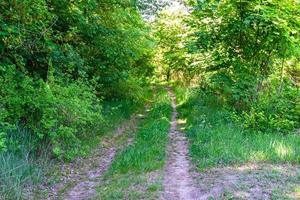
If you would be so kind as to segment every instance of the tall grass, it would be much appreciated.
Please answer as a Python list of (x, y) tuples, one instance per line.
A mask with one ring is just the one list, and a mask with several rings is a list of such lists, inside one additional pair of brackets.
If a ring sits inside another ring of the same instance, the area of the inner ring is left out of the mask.
[(230, 111), (222, 107), (214, 96), (196, 90), (188, 91), (177, 88), (177, 93), (181, 101), (181, 105), (179, 109), (180, 118), (187, 122), (183, 128), (187, 134), (190, 140), (190, 153), (194, 161), (200, 170), (208, 167), (223, 166), (235, 164), (240, 164), (248, 162), (290, 163), (300, 163), (300, 136), (292, 133), (285, 135), (274, 132), (265, 132), (263, 133), (244, 129), (242, 122), (238, 122), (233, 119), (234, 114)]
[[(133, 91), (126, 89), (125, 88), (123, 92), (124, 92), (123, 96), (117, 98), (107, 99), (102, 102), (102, 115), (104, 119), (103, 121), (104, 123), (102, 127), (102, 133), (106, 133), (110, 131), (112, 129), (119, 125), (119, 122), (123, 121), (125, 119), (129, 119), (133, 113), (139, 110), (143, 109), (144, 106), (151, 100), (152, 96), (152, 88), (148, 85), (144, 85), (146, 86), (136, 86), (136, 87), (140, 88), (134, 91)], [(125, 87), (127, 86), (122, 86)]]
[(9, 132), (7, 137), (6, 142), (7, 147), (5, 151), (0, 152), (0, 199), (10, 200), (27, 199), (34, 189), (36, 185), (42, 181), (43, 179), (46, 166), (49, 166), (49, 160), (45, 152), (40, 152), (39, 160), (34, 153), (35, 151), (33, 148), (34, 141), (27, 130), (19, 126), (15, 131)]

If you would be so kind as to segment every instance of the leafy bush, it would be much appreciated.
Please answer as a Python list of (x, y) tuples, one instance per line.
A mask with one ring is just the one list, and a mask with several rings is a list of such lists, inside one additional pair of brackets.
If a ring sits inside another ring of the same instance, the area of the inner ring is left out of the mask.
[(292, 131), (300, 127), (300, 103), (299, 88), (291, 86), (290, 84), (286, 84), (280, 93), (273, 87), (273, 91), (269, 92), (266, 91), (260, 95), (259, 101), (251, 107), (250, 111), (247, 112), (243, 112), (243, 116), (242, 118), (246, 127), (262, 131), (271, 130), (279, 132), (285, 132)]
[(14, 66), (12, 66), (4, 72), (5, 76), (0, 76), (0, 85), (6, 85), (0, 88), (1, 98), (1, 109), (5, 111), (0, 113), (2, 125), (2, 132), (15, 128), (15, 124), (22, 124), (32, 131), (36, 147), (38, 147), (38, 144), (47, 142), (51, 144), (54, 154), (59, 157), (64, 157), (69, 159), (80, 152), (80, 138), (88, 137), (95, 132), (100, 129), (101, 119), (101, 108), (99, 100), (95, 95), (93, 89), (79, 81), (75, 82), (57, 81), (48, 83), (41, 80), (35, 80), (16, 71)]

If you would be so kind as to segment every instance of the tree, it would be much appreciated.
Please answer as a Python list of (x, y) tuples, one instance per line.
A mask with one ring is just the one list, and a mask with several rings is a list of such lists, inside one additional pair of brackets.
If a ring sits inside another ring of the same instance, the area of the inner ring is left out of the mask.
[(240, 0), (236, 1), (230, 0), (226, 1), (206, 0), (197, 3), (193, 2), (190, 4), (194, 6), (193, 16), (198, 20), (198, 24), (195, 23), (199, 30), (196, 34), (198, 38), (196, 42), (199, 51), (203, 52), (209, 52), (211, 56), (206, 66), (202, 66), (207, 73), (210, 73), (209, 77), (212, 87), (227, 100), (233, 103), (238, 107), (244, 106), (252, 102), (257, 100), (258, 94), (263, 89), (263, 82), (275, 71), (281, 69), (285, 62), (298, 54), (299, 45), (299, 35), (300, 21), (298, 17), (300, 5), (295, 0), (281, 1)]

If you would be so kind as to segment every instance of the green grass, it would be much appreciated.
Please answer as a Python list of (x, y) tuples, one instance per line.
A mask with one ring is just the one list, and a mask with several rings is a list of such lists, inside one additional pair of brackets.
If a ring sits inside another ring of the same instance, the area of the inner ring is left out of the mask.
[[(161, 188), (160, 181), (149, 184), (147, 180), (154, 178), (149, 176), (149, 173), (163, 168), (166, 158), (166, 147), (168, 139), (168, 133), (170, 120), (171, 110), (169, 99), (165, 90), (160, 90), (158, 91), (151, 109), (144, 120), (139, 126), (136, 135), (134, 142), (117, 155), (109, 171), (105, 176), (105, 183), (98, 188), (98, 199), (139, 199), (144, 198), (151, 199), (155, 199), (155, 192)], [(158, 174), (156, 181), (160, 179)]]
[[(23, 128), (19, 127), (14, 131), (10, 132), (7, 137), (7, 150), (0, 152), (0, 199), (10, 200), (24, 199), (28, 199), (30, 195), (30, 191), (33, 190), (35, 185), (39, 184), (43, 179), (44, 172), (47, 170), (50, 164), (46, 149), (44, 152), (40, 152), (39, 158), (35, 155), (32, 148), (33, 140), (30, 136), (29, 132)], [(26, 188), (28, 192), (24, 192), (24, 188)]]
[(198, 168), (201, 169), (219, 166), (224, 166), (249, 162), (284, 163), (292, 163), (290, 164), (300, 163), (300, 135), (292, 134), (283, 135), (279, 133), (271, 132), (260, 133), (250, 130), (243, 129), (242, 122), (235, 122), (232, 119), (233, 113), (225, 109), (219, 104), (215, 97), (203, 93), (201, 94), (195, 90), (184, 90), (177, 87), (176, 91), (180, 104), (179, 111), (181, 119), (187, 123), (182, 127), (190, 140), (190, 153)]

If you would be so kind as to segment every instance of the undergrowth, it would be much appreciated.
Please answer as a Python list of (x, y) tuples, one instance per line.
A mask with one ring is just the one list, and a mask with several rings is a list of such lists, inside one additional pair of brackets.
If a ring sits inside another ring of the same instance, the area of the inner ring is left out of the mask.
[(282, 134), (279, 132), (270, 132), (272, 131), (261, 132), (250, 129), (245, 129), (243, 122), (234, 120), (237, 116), (233, 112), (221, 106), (217, 98), (213, 96), (196, 89), (188, 90), (177, 88), (176, 92), (181, 104), (179, 108), (180, 118), (186, 122), (183, 127), (190, 141), (190, 153), (194, 161), (199, 169), (236, 164), (240, 164), (248, 162), (288, 163), (293, 164), (300, 164), (300, 136), (294, 133)]

